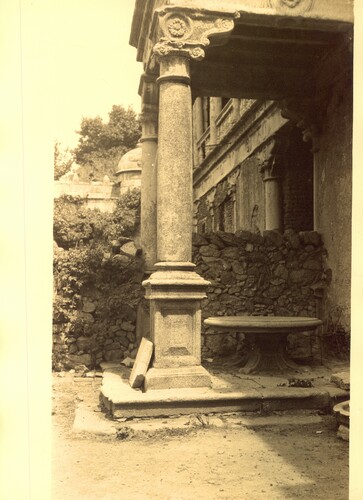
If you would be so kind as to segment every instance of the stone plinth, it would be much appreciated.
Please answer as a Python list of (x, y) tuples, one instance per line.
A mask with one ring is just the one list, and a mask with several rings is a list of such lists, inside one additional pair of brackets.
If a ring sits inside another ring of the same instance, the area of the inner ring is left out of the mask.
[(193, 271), (194, 265), (190, 263), (156, 263), (157, 270), (148, 280), (143, 283), (146, 289), (146, 298), (150, 300), (151, 338), (154, 345), (154, 359), (152, 369), (147, 372), (145, 379), (145, 389), (163, 389), (185, 387), (203, 387), (210, 386), (210, 378), (208, 373), (201, 365), (201, 300), (206, 297), (205, 290), (208, 283)]

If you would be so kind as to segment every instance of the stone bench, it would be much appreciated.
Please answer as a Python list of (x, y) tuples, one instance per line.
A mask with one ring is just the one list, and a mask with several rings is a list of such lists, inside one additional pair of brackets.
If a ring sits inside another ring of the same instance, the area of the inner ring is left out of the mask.
[(289, 370), (299, 371), (298, 365), (289, 357), (286, 349), (287, 343), (287, 335), (291, 333), (295, 333), (311, 331), (322, 325), (322, 321), (317, 318), (305, 317), (250, 316), (224, 316), (220, 317), (211, 317), (204, 320), (205, 325), (228, 333), (235, 332), (243, 333), (251, 343), (252, 347), (245, 365), (241, 370), (242, 373), (248, 373), (261, 371), (278, 372)]

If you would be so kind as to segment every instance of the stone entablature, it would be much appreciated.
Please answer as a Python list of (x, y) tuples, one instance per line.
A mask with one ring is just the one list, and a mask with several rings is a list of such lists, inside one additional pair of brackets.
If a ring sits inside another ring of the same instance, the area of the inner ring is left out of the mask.
[(266, 101), (261, 103), (256, 101), (251, 106), (245, 113), (242, 118), (230, 131), (219, 145), (211, 151), (208, 156), (194, 172), (194, 200), (198, 200), (226, 177), (239, 165), (247, 158), (253, 154), (257, 149), (261, 149), (261, 162), (264, 158), (263, 148), (271, 136), (287, 123), (287, 120), (282, 117), (280, 111), (275, 103)]
[[(137, 47), (137, 60), (141, 62), (148, 61), (153, 50), (155, 43), (159, 42), (155, 30), (155, 16), (153, 26), (151, 26), (150, 20), (155, 12), (161, 12), (167, 8), (175, 12), (179, 10), (185, 13), (192, 12), (198, 14), (202, 11), (204, 16), (214, 12), (228, 16), (238, 16), (243, 15), (243, 23), (266, 25), (276, 25), (276, 16), (285, 19), (286, 27), (289, 27), (289, 22), (291, 18), (291, 27), (295, 26), (295, 18), (297, 17), (312, 28), (318, 29), (329, 24), (333, 26), (337, 24), (352, 24), (354, 19), (353, 6), (353, 0), (223, 0), (173, 0), (137, 0), (135, 9), (130, 38), (130, 45)], [(167, 36), (174, 38), (176, 42), (196, 39), (191, 36), (193, 32), (190, 28), (190, 21), (183, 18), (183, 23), (167, 26)], [(191, 55), (198, 58), (202, 55), (203, 47), (199, 46)], [(196, 46), (192, 46), (192, 51)]]

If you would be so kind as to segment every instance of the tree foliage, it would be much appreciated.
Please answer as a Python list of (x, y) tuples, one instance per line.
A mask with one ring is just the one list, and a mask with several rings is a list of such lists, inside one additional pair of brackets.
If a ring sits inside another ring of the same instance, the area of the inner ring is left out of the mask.
[(74, 160), (72, 152), (67, 148), (63, 150), (59, 141), (55, 141), (54, 146), (54, 180), (58, 180), (65, 174), (69, 171), (72, 165)]
[(80, 135), (77, 147), (73, 151), (76, 162), (80, 165), (84, 167), (81, 171), (81, 176), (85, 178), (87, 174), (92, 177), (101, 179), (105, 174), (109, 175), (114, 173), (119, 160), (123, 154), (135, 147), (140, 137), (140, 124), (137, 116), (131, 107), (127, 109), (120, 105), (114, 105), (109, 114), (109, 119), (107, 123), (104, 123), (101, 117), (97, 116), (93, 118), (89, 117), (83, 118), (81, 123), (80, 130), (76, 132)]

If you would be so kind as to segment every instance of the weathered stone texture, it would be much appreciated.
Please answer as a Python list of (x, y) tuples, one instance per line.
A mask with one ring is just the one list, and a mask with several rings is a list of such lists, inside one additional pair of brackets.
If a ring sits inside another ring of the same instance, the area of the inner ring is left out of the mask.
[[(297, 233), (290, 230), (283, 234), (273, 231), (265, 231), (263, 237), (246, 231), (240, 231), (235, 234), (218, 232), (217, 237), (227, 246), (220, 250), (220, 257), (206, 261), (201, 252), (215, 252), (215, 234), (203, 234), (203, 245), (199, 246), (201, 235), (194, 235), (193, 259), (199, 273), (211, 282), (207, 292), (208, 298), (202, 302), (202, 318), (219, 315), (272, 315), (295, 316), (316, 316), (318, 298), (315, 291), (325, 286), (330, 271), (324, 267), (324, 251), (319, 234), (312, 232)], [(204, 358), (235, 352), (240, 346), (241, 342), (235, 334), (215, 335), (213, 331), (204, 327), (203, 332), (205, 339), (202, 343), (202, 354)], [(292, 337), (291, 344), (296, 347), (297, 352), (302, 350), (301, 342), (296, 342)], [(308, 247), (313, 247), (310, 252)]]
[[(197, 272), (212, 283), (208, 286), (207, 298), (202, 301), (202, 319), (210, 316), (244, 314), (249, 315), (269, 315), (314, 316), (318, 314), (316, 307), (322, 289), (330, 282), (330, 269), (325, 268), (324, 250), (319, 234), (312, 232), (295, 232), (288, 230), (283, 235), (266, 231), (263, 236), (243, 231), (232, 233), (217, 232), (212, 234), (193, 235), (193, 258)], [(60, 317), (54, 318), (53, 339), (53, 350), (63, 367), (73, 367), (77, 364), (83, 364), (91, 368), (104, 361), (112, 361), (135, 355), (142, 335), (136, 335), (136, 325), (137, 311), (143, 295), (140, 274), (141, 261), (134, 260), (135, 268), (129, 279), (112, 285), (103, 283), (84, 289), (72, 328)], [(202, 342), (202, 354), (204, 358), (233, 353), (238, 349), (243, 350), (243, 335), (229, 334), (217, 335), (203, 327)], [(303, 341), (292, 338), (291, 344), (298, 354), (304, 350)]]
[[(53, 361), (54, 369), (74, 368), (77, 364), (82, 364), (92, 369), (103, 361), (119, 361), (126, 357), (135, 355), (139, 339), (136, 339), (136, 321), (138, 305), (143, 295), (143, 290), (141, 285), (142, 275), (142, 261), (136, 257), (128, 256), (126, 262), (119, 263), (120, 254), (109, 257), (100, 268), (94, 278), (94, 282), (81, 290), (81, 295), (78, 307), (75, 311), (70, 307), (67, 315), (54, 315), (53, 322), (53, 350), (55, 361)], [(111, 281), (103, 266), (109, 265), (118, 260), (118, 275)]]

